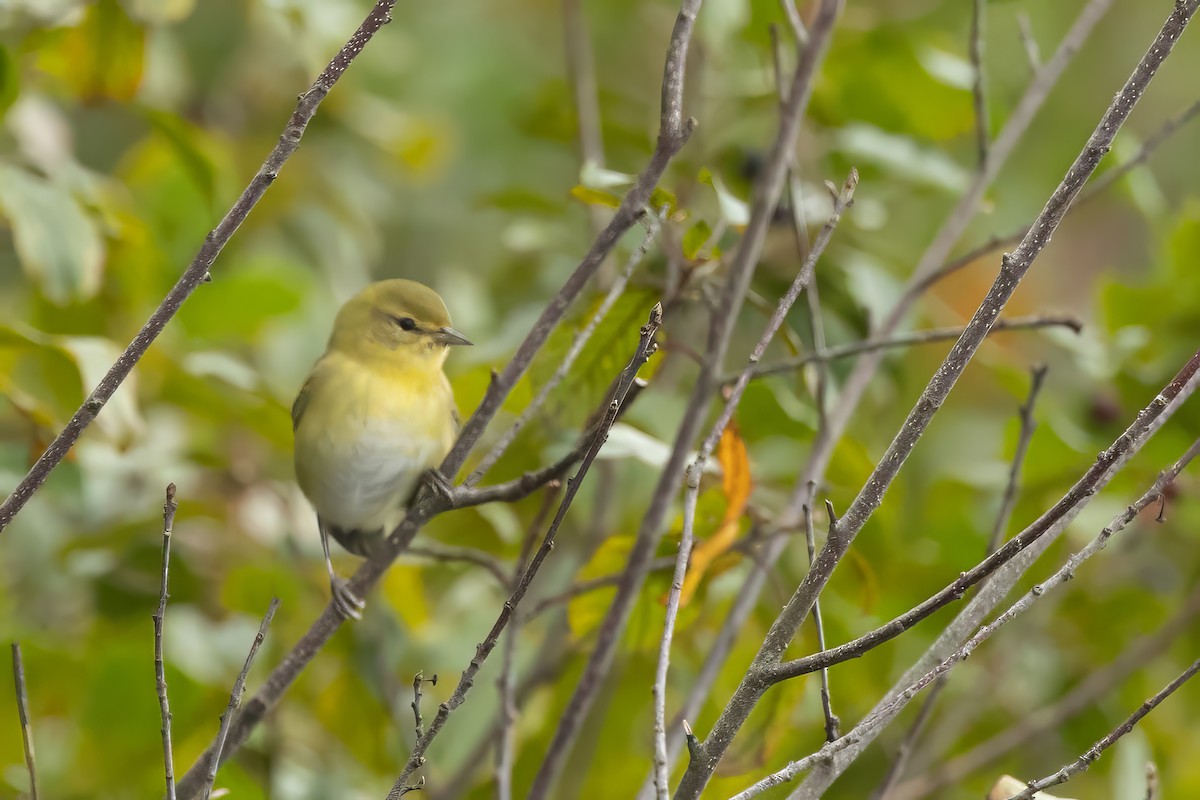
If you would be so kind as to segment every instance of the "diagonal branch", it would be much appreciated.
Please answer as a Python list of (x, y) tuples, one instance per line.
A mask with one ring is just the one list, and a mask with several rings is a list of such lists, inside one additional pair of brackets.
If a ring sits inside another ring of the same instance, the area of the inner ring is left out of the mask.
[(206, 237), (194, 259), (162, 302), (84, 402), (18, 485), (0, 507), (0, 531), (4, 530), (29, 499), (66, 455), (82, 433), (95, 418), (195, 288), (208, 277), (210, 269), (224, 247), (278, 176), (283, 166), (296, 150), (309, 122), (326, 96), (348, 67), (384, 24), (391, 20), (390, 12), (397, 0), (378, 0), (346, 44), (340, 49), (307, 91), (302, 94), (278, 141), (252, 180), (220, 222)]

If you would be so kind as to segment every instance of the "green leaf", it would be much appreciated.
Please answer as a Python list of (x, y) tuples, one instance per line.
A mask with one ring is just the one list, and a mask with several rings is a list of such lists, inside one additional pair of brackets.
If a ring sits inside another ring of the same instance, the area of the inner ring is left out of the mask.
[(104, 259), (104, 246), (98, 228), (66, 189), (28, 171), (8, 165), (0, 165), (0, 206), (12, 229), (15, 248), (23, 269), (49, 299), (60, 305), (90, 298), (99, 289)]
[(711, 237), (712, 231), (709, 225), (704, 221), (700, 220), (690, 227), (685, 233), (682, 240), (682, 249), (684, 257), (690, 260), (695, 260), (699, 255), (701, 250)]

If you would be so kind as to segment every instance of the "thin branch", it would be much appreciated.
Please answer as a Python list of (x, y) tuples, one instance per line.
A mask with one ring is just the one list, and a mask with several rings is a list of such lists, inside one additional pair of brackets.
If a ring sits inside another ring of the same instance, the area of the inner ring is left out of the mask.
[[(1070, 557), (1061, 569), (1044, 582), (1037, 584), (991, 623), (985, 626), (935, 668), (910, 685), (883, 702), (842, 738), (826, 745), (819, 751), (788, 765), (735, 796), (735, 800), (747, 800), (770, 788), (790, 781), (817, 764), (828, 763), (837, 754), (852, 747), (861, 747), (871, 731), (877, 732), (901, 710), (916, 694), (945, 675), (956, 665), (966, 659), (1001, 627), (1024, 612), (1046, 594), (1072, 579), (1081, 564), (1104, 548), (1111, 537), (1122, 530), (1146, 508), (1155, 503), (1164, 490), (1200, 451), (1199, 438), (1188, 449), (1172, 466), (1162, 472), (1144, 494), (1111, 520), (1090, 543)], [(1192, 669), (1200, 668), (1199, 660)], [(792, 797), (801, 794), (799, 789)]]
[[(826, 741), (835, 741), (839, 736), (840, 719), (832, 711), (830, 688), (827, 668), (822, 668), (821, 673), (821, 700), (825, 723)], [(812, 506), (816, 496), (816, 485), (813, 481), (809, 486), (809, 502), (804, 508), (805, 526), (805, 541), (809, 568), (811, 569), (815, 554), (815, 541)], [(815, 602), (813, 608), (813, 619), (817, 637), (819, 652), (826, 650), (826, 642), (819, 602)], [(830, 529), (834, 528), (838, 522), (831, 502), (827, 500), (826, 504)]]
[[(615, 586), (619, 584), (623, 573), (614, 573), (576, 582), (560, 592), (544, 597), (530, 607), (523, 617), (523, 621), (526, 622), (552, 608), (569, 602), (579, 596), (604, 588)], [(663, 557), (651, 561), (650, 572), (657, 572), (672, 569), (676, 563), (676, 557)]]
[(969, 37), (969, 57), (973, 72), (972, 90), (978, 160), (980, 170), (987, 163), (990, 136), (990, 128), (985, 89), (984, 71), (983, 67), (984, 33), (986, 9), (986, 0), (974, 0)]
[(695, 515), (698, 501), (700, 480), (704, 462), (709, 454), (702, 452), (686, 470), (682, 533), (678, 549), (671, 586), (668, 594), (663, 634), (660, 643), (652, 692), (655, 712), (654, 735), (654, 784), (658, 800), (668, 800), (670, 794), (666, 736), (666, 688), (672, 639), (681, 597), (694, 540)]
[[(1134, 169), (1147, 161), (1153, 153), (1179, 129), (1200, 114), (1200, 99), (1173, 117), (1166, 120), (1160, 128), (1143, 142), (1136, 153), (1127, 160), (1103, 173), (1085, 188), (1074, 203), (1075, 208), (1094, 199)], [(999, 249), (1018, 243), (1029, 231), (1027, 226), (1002, 235), (993, 235), (981, 244), (960, 256), (947, 262), (914, 285), (913, 292), (922, 293), (934, 284)]]
[(166, 794), (167, 800), (175, 800), (176, 795), (171, 736), (171, 713), (169, 707), (163, 648), (164, 621), (168, 595), (168, 576), (171, 542), (174, 518), (178, 506), (175, 500), (176, 487), (173, 482), (166, 487), (163, 517), (160, 594), (157, 610), (153, 616), (154, 634), (154, 656), (157, 694), (159, 702), (161, 722), (161, 732), (165, 773)]
[(464, 702), (478, 672), (494, 648), (553, 546), (556, 534), (581, 484), (613, 425), (641, 367), (656, 350), (654, 338), (662, 322), (662, 308), (657, 303), (651, 311), (647, 323), (641, 328), (638, 346), (626, 367), (614, 382), (600, 423), (575, 475), (570, 479), (560, 504), (539, 548), (528, 565), (485, 639), (476, 648), (475, 654), (449, 699), (441, 705), (429, 728), (416, 742), (409, 760), (388, 795), (389, 800), (400, 797), (411, 774), (423, 761), (425, 753), (452, 713)]
[(215, 742), (213, 754), (208, 760), (206, 777), (200, 795), (204, 800), (208, 800), (211, 793), (221, 759), (221, 755), (231, 722), (241, 703), (249, 671), (280, 603), (279, 598), (273, 598), (255, 636), (243, 666), (234, 683), (227, 710), (221, 717), (220, 726)]
[(1200, 587), (1184, 601), (1179, 611), (1156, 632), (1123, 648), (1119, 656), (1103, 668), (1090, 673), (1068, 693), (1052, 704), (1039, 707), (1021, 715), (1015, 724), (923, 775), (900, 784), (896, 793), (901, 800), (913, 800), (933, 794), (943, 787), (959, 784), (962, 780), (1016, 748), (1026, 745), (1049, 731), (1057, 730), (1066, 722), (1090, 707), (1135, 671), (1162, 653), (1183, 633), (1190, 630), (1200, 612)]
[(1007, 529), (1016, 500), (1022, 468), (1036, 425), (1033, 415), (1033, 410), (1039, 393), (1043, 385), (1047, 369), (1044, 364), (1031, 368), (1031, 383), (1026, 402), (1019, 409), (1020, 430), (1014, 456), (1011, 463), (1008, 481), (987, 544), (985, 554), (989, 555), (997, 549)]
[(1158, 800), (1159, 796), (1159, 783), (1157, 767), (1153, 761), (1148, 761), (1145, 768), (1146, 780), (1146, 787), (1145, 800)]
[[(966, 331), (966, 326), (949, 327), (928, 329), (901, 334), (885, 339), (873, 339), (828, 347), (775, 363), (757, 367), (752, 374), (754, 379), (795, 371), (809, 364), (820, 364), (878, 350), (900, 348), (956, 340)], [(1064, 327), (1078, 334), (1082, 329), (1082, 324), (1077, 317), (1070, 315), (1032, 315), (996, 321), (988, 332), (988, 337), (999, 332), (1057, 327)], [(736, 376), (726, 376), (725, 383), (731, 383)]]
[(725, 283), (710, 324), (706, 353), (668, 459), (641, 523), (621, 583), (598, 632), (596, 646), (563, 713), (532, 786), (528, 800), (544, 800), (548, 797), (605, 677), (633, 605), (647, 575), (649, 562), (662, 536), (662, 524), (679, 486), (687, 453), (710, 404), (717, 373), (727, 351), (737, 313), (742, 306), (782, 189), (789, 159), (812, 90), (813, 80), (828, 48), (832, 30), (841, 9), (842, 0), (823, 0), (811, 31), (810, 42), (798, 64), (789, 88), (787, 105), (762, 174), (752, 193), (750, 220), (729, 263)]
[[(1111, 145), (1112, 140), (1179, 39), (1200, 0), (1177, 4), (1154, 42), (1096, 126), (1095, 130), (1040, 214), (1030, 232), (1013, 253), (1003, 258), (998, 276), (963, 334), (930, 380), (897, 435), (863, 487), (830, 534), (814, 564), (771, 627), (747, 675), (704, 742), (705, 761), (692, 761), (675, 796), (679, 800), (698, 797), (731, 741), (770, 684), (766, 677), (797, 633), (815, 601), (860, 530), (883, 501), (884, 495), (1017, 287), (1063, 219), (1071, 203)], [(988, 174), (990, 161), (981, 174)]]
[[(562, 0), (561, 6), (563, 18), (565, 51), (567, 70), (577, 120), (581, 160), (584, 166), (605, 167), (605, 159), (594, 58), (586, 20), (580, 0)], [(604, 225), (604, 209), (590, 204), (588, 210), (593, 235), (599, 234)]]
[[(512, 786), (512, 776), (515, 759), (515, 725), (517, 718), (516, 689), (514, 682), (514, 664), (517, 639), (525, 617), (515, 615), (506, 631), (500, 674), (497, 679), (499, 714), (499, 731), (496, 737), (495, 782), (497, 800), (509, 800), (513, 797)], [(554, 482), (547, 486), (541, 505), (530, 523), (525, 535), (507, 587), (510, 594), (516, 590), (533, 548), (537, 534), (543, 527), (547, 518), (562, 487), (561, 482)]]
[(30, 800), (37, 800), (39, 795), (34, 747), (28, 709), (28, 697), (26, 687), (22, 655), (19, 643), (14, 642), (11, 646), (15, 696), (21, 729), (25, 760), (30, 782)]
[(405, 555), (418, 557), (440, 562), (472, 564), (483, 568), (497, 580), (501, 586), (506, 587), (509, 581), (505, 564), (499, 559), (484, 551), (473, 548), (443, 544), (436, 542), (428, 542), (418, 545), (411, 545), (405, 550)]
[(563, 381), (601, 323), (623, 293), (633, 273), (647, 254), (661, 226), (661, 216), (646, 215), (646, 232), (640, 245), (629, 258), (624, 271), (613, 283), (600, 305), (584, 327), (576, 333), (569, 348), (551, 377), (539, 390), (537, 394), (466, 479), (463, 484), (466, 488), (475, 486), (511, 445), (519, 433), (540, 411), (551, 394)]
[(1016, 11), (1016, 18), (1020, 37), (1031, 70), (1035, 73), (1041, 69), (1042, 64), (1039, 46), (1033, 33), (1029, 15), (1024, 11)]
[(810, 34), (803, 21), (797, 8), (794, 0), (780, 0), (780, 4), (798, 46), (807, 46), (810, 40)]
[[(1191, 678), (1200, 671), (1200, 659), (1197, 659), (1177, 677), (1151, 698), (1146, 701), (1124, 721), (1110, 732), (1073, 762), (1065, 766), (1051, 776), (1033, 782), (1023, 791), (1009, 800), (1028, 800), (1037, 792), (1065, 782), (1075, 775), (1085, 770), (1119, 739), (1133, 730), (1136, 724)], [(1152, 785), (1147, 795), (1153, 796), (1154, 790)]]
[(780, 663), (768, 670), (771, 682), (789, 679), (860, 656), (898, 635), (950, 603), (963, 597), (967, 589), (980, 583), (1035, 543), (1055, 536), (1065, 528), (1094, 496), (1108, 484), (1112, 477), (1161, 427), (1200, 384), (1200, 351), (1196, 352), (1155, 398), (1141, 410), (1130, 425), (1109, 447), (1102, 451), (1082, 477), (1049, 509), (1020, 533), (971, 569), (959, 574), (955, 580), (926, 600), (882, 626), (849, 642), (820, 653)]
[(350, 39), (332, 59), (307, 91), (302, 94), (278, 141), (250, 183), (214, 229), (208, 234), (194, 259), (136, 336), (18, 485), (0, 507), (0, 531), (4, 530), (29, 499), (66, 455), (82, 433), (95, 418), (195, 288), (208, 277), (210, 269), (223, 248), (278, 176), (284, 164), (296, 150), (308, 124), (322, 101), (352, 62), (383, 25), (390, 21), (390, 12), (397, 0), (378, 0)]
[(423, 735), (423, 720), (421, 710), (422, 691), (421, 688), (423, 683), (427, 682), (434, 686), (437, 684), (438, 677), (435, 673), (430, 679), (424, 679), (423, 672), (418, 671), (414, 677), (412, 684), (413, 694), (413, 699), (410, 705), (412, 709), (414, 717), (414, 722), (415, 740), (421, 739)]

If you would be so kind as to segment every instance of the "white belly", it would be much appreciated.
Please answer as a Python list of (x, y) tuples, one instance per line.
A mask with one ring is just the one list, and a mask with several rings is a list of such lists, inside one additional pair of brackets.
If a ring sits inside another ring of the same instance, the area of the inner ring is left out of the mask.
[(363, 426), (361, 438), (348, 443), (336, 443), (328, 438), (313, 443), (312, 454), (325, 467), (308, 476), (306, 491), (318, 514), (324, 521), (340, 528), (365, 531), (390, 530), (402, 520), (405, 507), (422, 474), (437, 463), (444, 451), (442, 443), (432, 439), (400, 435), (399, 423), (376, 421)]

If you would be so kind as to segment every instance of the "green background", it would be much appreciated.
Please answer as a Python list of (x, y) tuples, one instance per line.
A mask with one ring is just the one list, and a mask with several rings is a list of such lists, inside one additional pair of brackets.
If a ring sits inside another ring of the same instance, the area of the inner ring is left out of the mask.
[[(22, 641), (44, 796), (63, 798), (153, 797), (163, 783), (149, 616), (156, 605), (163, 487), (179, 485), (166, 647), (179, 774), (210, 740), (258, 621), (273, 594), (283, 603), (249, 681), (252, 692), (323, 607), (328, 595), (312, 513), (292, 480), (289, 403), (323, 344), (336, 306), (369, 280), (403, 275), (434, 285), (476, 347), (454, 352), (447, 366), (466, 414), (592, 241), (592, 215), (608, 212), (571, 196), (583, 177), (558, 1), (423, 3), (405, 1), (323, 104), (293, 159), (147, 357), (0, 542), (0, 639)], [(6, 0), (0, 3), (0, 493), (13, 486), (165, 294), (273, 145), (296, 99), (370, 8), (366, 0)], [(1012, 530), (1050, 506), (1166, 382), (1200, 342), (1200, 133), (1185, 126), (1144, 165), (1068, 218), (1013, 299), (1007, 314), (1075, 313), (1085, 330), (1005, 333), (986, 343), (822, 597), (829, 640), (844, 642), (907, 609), (981, 559), (1013, 453), (1030, 364), (1050, 365)], [(688, 348), (704, 339), (703, 299), (724, 277), (718, 262), (691, 261), (703, 232), (724, 227), (720, 250), (733, 251), (737, 213), (777, 125), (768, 26), (783, 19), (774, 0), (708, 0), (701, 11), (689, 64), (686, 110), (700, 125), (662, 182), (676, 200), (665, 232), (566, 383), (491, 476), (508, 478), (560, 454), (626, 357), (667, 273), (665, 251), (695, 273), (681, 313), (666, 322), (652, 390), (640, 398), (583, 491), (535, 588), (543, 595), (622, 567), (659, 463), (631, 432), (670, 442), (695, 372)], [(970, 177), (976, 158), (966, 39), (971, 3), (948, 0), (850, 0), (815, 88), (798, 149), (814, 229), (830, 208), (822, 183), (860, 169), (858, 197), (817, 270), (829, 343), (860, 340), (885, 310)], [(361, 623), (343, 628), (218, 781), (238, 798), (381, 798), (406, 759), (412, 736), (410, 677), (419, 669), (443, 679), (425, 691), (429, 718), (491, 624), (505, 594), (481, 568), (404, 558), (389, 573)], [(1151, 508), (1071, 581), (956, 669), (907, 774), (918, 775), (1052, 702), (1179, 610), (1197, 582), (1195, 477), (1184, 473), (1158, 526)], [(1032, 220), (1162, 22), (1171, 2), (1116, 3), (1062, 78), (986, 198), (960, 250)], [(653, 573), (556, 796), (629, 797), (648, 771), (652, 749), (650, 688), (669, 575)], [(664, 0), (583, 2), (593, 47), (606, 168), (636, 174), (653, 150), (664, 49), (677, 6)], [(611, 588), (548, 611), (522, 630), (517, 674), (541, 676), (520, 703), (516, 795), (527, 789), (592, 643)], [(1002, 772), (1032, 780), (1070, 761), (1196, 657), (1200, 636), (1196, 625), (1064, 726), (1029, 741), (938, 796), (980, 797)], [(1061, 795), (1140, 797), (1144, 761), (1156, 759), (1166, 797), (1200, 794), (1200, 687), (1187, 685)], [(809, 372), (755, 383), (736, 416), (750, 452), (756, 511), (779, 510), (807, 454), (816, 421)], [(948, 346), (934, 345), (890, 354), (832, 461), (824, 490), (839, 510), (852, 499)], [(814, 679), (771, 690), (723, 763), (709, 793), (722, 798), (821, 744), (822, 723)], [(1026, 12), (1046, 59), (1082, 3), (989, 2), (985, 64), (994, 134), (1030, 81), (1015, 15)], [(478, 745), (496, 711), (496, 657), (429, 753), (424, 771), (431, 796), (491, 797), (491, 751)], [(1032, 582), (1093, 535), (1200, 434), (1195, 405), (1179, 413), (1029, 573)], [(679, 618), (667, 711), (679, 707), (751, 562), (734, 554), (719, 562)], [(864, 714), (953, 614), (947, 610), (881, 650), (832, 670), (834, 706), (847, 726)], [(1109, 169), (1197, 97), (1200, 38), (1187, 32), (1100, 169)], [(513, 558), (540, 499), (441, 516), (421, 535)], [(806, 564), (800, 541), (783, 558), (694, 728), (706, 732)], [(934, 289), (904, 326), (961, 325), (989, 285), (999, 261), (995, 253)], [(601, 295), (591, 288), (512, 396), (486, 440), (491, 442), (550, 374)], [(769, 309), (799, 267), (783, 221), (772, 229), (752, 289)], [(10, 681), (0, 681), (0, 797), (16, 796), (26, 783)], [(834, 786), (830, 797), (865, 797), (880, 780), (913, 709)], [(754, 302), (740, 315), (728, 367), (740, 365), (767, 318)], [(701, 498), (700, 535), (713, 531), (726, 502), (715, 483)], [(794, 345), (807, 347), (808, 315), (801, 302), (788, 320)], [(642, 234), (631, 232), (607, 269), (618, 269)], [(680, 522), (677, 508), (660, 554), (673, 555)], [(700, 178), (703, 169), (720, 178), (724, 198)], [(815, 647), (809, 625), (794, 653)]]

